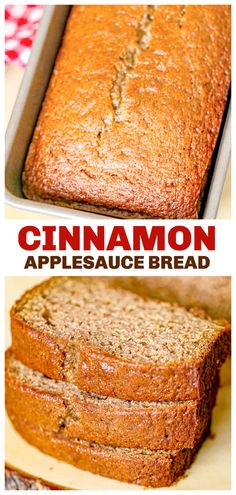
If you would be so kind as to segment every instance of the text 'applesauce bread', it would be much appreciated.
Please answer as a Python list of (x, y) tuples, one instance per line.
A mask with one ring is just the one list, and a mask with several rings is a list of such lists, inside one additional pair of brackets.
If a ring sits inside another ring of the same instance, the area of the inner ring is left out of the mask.
[(72, 439), (62, 434), (50, 433), (44, 431), (37, 428), (37, 426), (26, 422), (23, 417), (13, 416), (12, 421), (15, 428), (25, 440), (43, 452), (60, 460), (71, 464), (78, 468), (88, 471), (92, 473), (126, 482), (149, 487), (165, 487), (169, 486), (181, 476), (182, 476), (192, 463), (197, 452), (210, 430), (210, 420), (206, 430), (193, 449), (173, 450), (166, 451), (162, 450), (153, 451), (146, 449), (118, 448), (120, 447), (98, 445), (93, 442), (89, 442), (78, 439)]
[(109, 215), (122, 216), (169, 218), (196, 218), (199, 214), (202, 196), (221, 124), (230, 84), (230, 62), (231, 16), (230, 5), (160, 5), (156, 6), (136, 5), (79, 6), (72, 8), (50, 82), (29, 149), (23, 174), (23, 189), (27, 198), (67, 206), (73, 208), (104, 212)]
[(195, 315), (180, 306), (149, 299), (120, 288), (108, 278), (72, 277), (54, 277), (25, 293), (11, 310), (13, 352), (16, 358), (31, 368), (40, 371), (48, 377), (73, 383), (82, 389), (106, 396), (138, 401), (172, 401), (193, 400), (202, 398), (211, 386), (218, 369), (230, 352), (230, 327), (227, 322), (219, 323)]
[(47, 378), (39, 372), (30, 369), (14, 358), (12, 351), (8, 350), (6, 354), (6, 367), (5, 371), (6, 383), (6, 407), (10, 418), (19, 417), (24, 417), (26, 422), (37, 425), (37, 429), (44, 430), (50, 433), (62, 433), (67, 436), (95, 442), (99, 444), (133, 448), (147, 448), (151, 450), (193, 448), (206, 429), (215, 402), (218, 385), (218, 376), (205, 398), (199, 401), (171, 402), (137, 402), (105, 397), (79, 390), (75, 385)]

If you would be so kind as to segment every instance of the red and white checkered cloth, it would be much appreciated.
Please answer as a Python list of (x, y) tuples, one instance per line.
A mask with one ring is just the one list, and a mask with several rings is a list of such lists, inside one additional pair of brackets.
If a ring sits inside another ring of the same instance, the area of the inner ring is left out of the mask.
[(30, 56), (31, 46), (39, 24), (43, 11), (43, 5), (9, 5), (5, 7), (5, 64), (13, 63), (23, 67), (25, 67)]

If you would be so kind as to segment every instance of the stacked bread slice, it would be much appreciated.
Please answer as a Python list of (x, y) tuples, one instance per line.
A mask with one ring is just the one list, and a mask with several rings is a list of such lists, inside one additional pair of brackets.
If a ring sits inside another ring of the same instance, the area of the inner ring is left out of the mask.
[(124, 288), (113, 278), (60, 277), (51, 279), (27, 292), (12, 308), (12, 348), (6, 352), (6, 405), (9, 416), (16, 430), (29, 442), (48, 454), (91, 472), (116, 479), (146, 486), (159, 487), (169, 486), (189, 467), (196, 453), (210, 430), (211, 414), (215, 403), (219, 380), (219, 369), (230, 351), (230, 328), (227, 322), (216, 322), (196, 311), (188, 311), (180, 306), (151, 299)]

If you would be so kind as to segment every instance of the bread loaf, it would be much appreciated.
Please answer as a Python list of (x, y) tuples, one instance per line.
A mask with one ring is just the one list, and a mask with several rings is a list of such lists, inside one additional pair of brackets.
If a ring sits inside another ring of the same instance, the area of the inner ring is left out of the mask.
[(225, 109), (230, 83), (230, 58), (231, 18), (230, 5), (160, 5), (156, 6), (138, 5), (77, 5), (72, 8), (50, 82), (30, 146), (23, 173), (23, 190), (27, 198), (61, 205), (119, 216), (166, 218), (198, 218), (202, 196)]

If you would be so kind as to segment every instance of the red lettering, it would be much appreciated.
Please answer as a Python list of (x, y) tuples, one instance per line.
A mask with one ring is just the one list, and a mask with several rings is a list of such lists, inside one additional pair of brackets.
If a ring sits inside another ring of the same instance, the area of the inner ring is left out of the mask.
[[(187, 227), (182, 226), (178, 226), (170, 229), (168, 236), (168, 241), (171, 248), (178, 251), (187, 249), (190, 246), (191, 242), (191, 233)], [(177, 242), (177, 236), (180, 232), (181, 233), (183, 237), (182, 242)]]
[(165, 230), (164, 226), (152, 227), (150, 235), (149, 235), (145, 226), (134, 226), (133, 235), (133, 250), (140, 250), (142, 244), (145, 251), (152, 251), (156, 246), (157, 250), (165, 250)]
[(91, 227), (85, 225), (84, 230), (84, 250), (91, 250), (91, 243), (94, 245), (97, 250), (104, 250), (104, 226), (98, 226), (97, 229), (97, 233), (95, 233)]
[(107, 250), (113, 250), (114, 248), (119, 246), (123, 248), (123, 250), (128, 251), (126, 250), (131, 250), (131, 247), (128, 240), (124, 227), (115, 226), (113, 229), (109, 242), (107, 246)]
[(56, 250), (56, 246), (53, 241), (54, 235), (55, 230), (56, 232), (56, 227), (54, 226), (43, 226), (42, 229), (43, 232), (45, 232), (45, 242), (42, 248), (44, 249), (42, 250)]
[(207, 234), (201, 226), (195, 226), (194, 229), (195, 234), (194, 239), (194, 249), (197, 250), (201, 250), (203, 246), (203, 245), (209, 250), (215, 250), (215, 226), (208, 226), (208, 230)]
[(67, 244), (74, 250), (79, 250), (80, 248), (80, 227), (78, 226), (74, 226), (72, 230), (72, 234), (68, 229), (68, 228), (64, 226), (60, 226), (59, 229), (59, 250), (66, 250), (67, 246)]
[(40, 245), (40, 240), (38, 240), (34, 239), (32, 243), (29, 242), (28, 237), (29, 234), (33, 234), (33, 238), (37, 236), (38, 237), (40, 237), (40, 231), (37, 227), (33, 226), (27, 226), (22, 228), (19, 232), (18, 237), (18, 242), (21, 248), (28, 251), (32, 251), (37, 249)]

